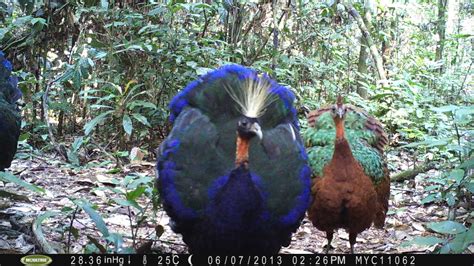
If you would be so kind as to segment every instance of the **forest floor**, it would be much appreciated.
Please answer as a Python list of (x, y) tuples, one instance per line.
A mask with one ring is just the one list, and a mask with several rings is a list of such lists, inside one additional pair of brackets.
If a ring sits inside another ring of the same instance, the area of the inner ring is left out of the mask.
[[(26, 160), (15, 160), (10, 171), (26, 181), (46, 189), (46, 194), (34, 193), (11, 183), (6, 184), (3, 189), (25, 196), (25, 200), (3, 201), (0, 206), (0, 253), (26, 253), (45, 252), (40, 247), (37, 237), (32, 232), (32, 225), (38, 216), (46, 211), (56, 211), (60, 214), (42, 221), (42, 229), (47, 241), (57, 252), (82, 253), (92, 238), (104, 243), (103, 238), (90, 218), (85, 212), (78, 212), (72, 224), (77, 231), (73, 230), (70, 237), (68, 231), (71, 224), (71, 216), (61, 215), (60, 211), (66, 206), (76, 208), (70, 198), (87, 199), (98, 206), (97, 210), (104, 219), (109, 231), (122, 234), (125, 239), (125, 245), (132, 246), (132, 237), (129, 214), (135, 215), (132, 207), (130, 214), (128, 208), (119, 205), (110, 199), (119, 197), (111, 191), (97, 189), (105, 186), (114, 187), (112, 179), (119, 179), (133, 173), (154, 177), (154, 162), (145, 162), (124, 166), (121, 173), (109, 174), (113, 164), (81, 169), (75, 169), (54, 158), (36, 156)], [(357, 236), (356, 253), (427, 253), (433, 251), (434, 247), (407, 246), (403, 244), (416, 236), (440, 236), (424, 227), (426, 223), (445, 220), (447, 216), (447, 207), (434, 204), (426, 205), (419, 204), (424, 197), (425, 176), (437, 174), (434, 169), (427, 173), (418, 175), (416, 178), (399, 183), (392, 182), (389, 213), (383, 230), (371, 228)], [(167, 215), (161, 209), (155, 214), (149, 206), (147, 222), (140, 227), (135, 235), (138, 244), (153, 241), (153, 251), (162, 252), (183, 253), (187, 250), (179, 235), (172, 232)], [(321, 253), (327, 242), (324, 233), (317, 230), (306, 218), (302, 225), (294, 235), (290, 246), (282, 249), (280, 253)], [(393, 173), (408, 169), (412, 163), (408, 163), (408, 156), (392, 150), (388, 155), (389, 165)], [(348, 234), (343, 230), (339, 230), (334, 236), (331, 253), (349, 253)], [(465, 210), (459, 208), (458, 215), (467, 215)], [(147, 199), (140, 204), (145, 207), (151, 201)], [(156, 223), (163, 226), (156, 230)], [(158, 237), (156, 231), (161, 231), (162, 235)]]

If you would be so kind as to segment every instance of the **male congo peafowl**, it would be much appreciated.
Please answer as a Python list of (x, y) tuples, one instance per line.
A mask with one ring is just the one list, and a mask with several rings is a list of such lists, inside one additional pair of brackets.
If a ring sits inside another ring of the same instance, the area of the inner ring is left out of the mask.
[(17, 86), (18, 81), (16, 77), (11, 76), (12, 64), (5, 58), (4, 53), (0, 51), (0, 152), (0, 171), (2, 171), (6, 168), (10, 167), (11, 163), (16, 152), (18, 139), (19, 138), (21, 121), (20, 114), (16, 105), (16, 101), (21, 98), (21, 92)]
[(344, 228), (348, 231), (352, 254), (357, 234), (370, 227), (373, 222), (376, 227), (383, 227), (388, 207), (388, 200), (390, 192), (390, 180), (382, 149), (387, 143), (387, 138), (380, 123), (376, 119), (360, 109), (342, 103), (342, 98), (338, 97), (337, 104), (332, 106), (311, 112), (308, 116), (309, 128), (304, 134), (310, 163), (313, 170), (313, 182), (312, 187), (313, 201), (308, 211), (309, 217), (315, 227), (326, 232), (328, 242), (327, 251), (329, 251), (334, 229)]
[(299, 126), (293, 104), (294, 94), (265, 75), (259, 75), (253, 70), (237, 65), (228, 65), (211, 72), (191, 83), (170, 102), (171, 120), (174, 124), (172, 131), (160, 147), (157, 167), (159, 176), (157, 182), (165, 210), (173, 221), (173, 230), (181, 234), (191, 253), (208, 253), (264, 254), (277, 253), (283, 245), (289, 245), (292, 233), (298, 228), (310, 201), (310, 179), (311, 171), (307, 163), (307, 156), (299, 134)]

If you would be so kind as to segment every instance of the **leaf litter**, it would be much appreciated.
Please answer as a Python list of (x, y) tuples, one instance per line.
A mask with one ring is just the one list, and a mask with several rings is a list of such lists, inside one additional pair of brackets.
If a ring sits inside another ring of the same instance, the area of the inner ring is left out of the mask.
[[(51, 158), (47, 160), (34, 158), (30, 160), (15, 160), (9, 170), (22, 179), (47, 190), (45, 194), (38, 194), (10, 183), (5, 184), (3, 189), (27, 198), (30, 202), (1, 199), (0, 218), (0, 253), (37, 253), (42, 252), (31, 231), (32, 224), (36, 218), (47, 210), (60, 212), (64, 207), (77, 208), (69, 198), (86, 199), (97, 206), (97, 211), (103, 218), (109, 231), (123, 235), (125, 246), (133, 247), (133, 234), (138, 248), (141, 244), (153, 241), (152, 252), (185, 253), (187, 249), (180, 236), (171, 230), (169, 218), (161, 208), (155, 212), (149, 207), (147, 222), (141, 224), (135, 234), (136, 227), (131, 230), (128, 208), (119, 205), (111, 199), (119, 196), (108, 190), (95, 190), (98, 188), (115, 186), (113, 180), (123, 178), (126, 174), (135, 173), (155, 177), (154, 163), (140, 160), (124, 167), (121, 174), (109, 174), (111, 169), (106, 166), (100, 166), (81, 169), (72, 169), (60, 162)], [(420, 174), (414, 179), (398, 183), (392, 182), (389, 211), (386, 220), (384, 229), (371, 228), (358, 235), (355, 249), (355, 253), (431, 253), (436, 246), (426, 247), (401, 245), (417, 236), (426, 236), (443, 237), (439, 234), (426, 229), (426, 223), (446, 220), (448, 213), (448, 207), (431, 203), (423, 205), (419, 202), (426, 196), (424, 189), (427, 184), (426, 177), (435, 174), (435, 169), (424, 174)], [(75, 229), (69, 235), (69, 228), (71, 224), (71, 216), (57, 215), (43, 221), (42, 229), (47, 241), (60, 253), (68, 252), (68, 241), (70, 253), (82, 253), (91, 238), (104, 244), (101, 234), (89, 216), (84, 211), (78, 211), (72, 224)], [(317, 230), (306, 217), (297, 232), (293, 234), (290, 246), (282, 248), (281, 253), (323, 253), (327, 243), (325, 233)], [(348, 233), (341, 229), (335, 232), (330, 253), (349, 253)], [(400, 159), (406, 156), (388, 156), (392, 173), (408, 168), (411, 164)], [(143, 199), (139, 202), (142, 207), (149, 205), (151, 199)], [(467, 211), (460, 207), (457, 214), (462, 215)], [(131, 215), (135, 214), (135, 210), (131, 208)]]

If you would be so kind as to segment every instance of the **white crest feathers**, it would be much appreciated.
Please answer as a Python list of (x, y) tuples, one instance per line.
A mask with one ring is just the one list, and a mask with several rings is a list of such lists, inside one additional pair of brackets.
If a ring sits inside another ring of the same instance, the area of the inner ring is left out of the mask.
[(252, 78), (247, 78), (240, 89), (236, 88), (230, 88), (229, 86), (225, 86), (226, 90), (234, 101), (238, 104), (241, 110), (242, 114), (248, 117), (253, 118), (257, 118), (261, 116), (265, 113), (266, 109), (271, 103), (277, 99), (277, 97), (275, 94), (271, 94), (269, 90), (271, 86), (270, 82), (265, 79), (261, 78), (256, 79)]

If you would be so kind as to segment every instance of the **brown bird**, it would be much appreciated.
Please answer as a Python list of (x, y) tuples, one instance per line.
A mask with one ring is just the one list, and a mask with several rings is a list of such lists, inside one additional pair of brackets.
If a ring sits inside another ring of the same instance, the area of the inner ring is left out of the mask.
[(387, 144), (387, 138), (380, 122), (362, 110), (352, 106), (343, 104), (342, 97), (339, 96), (336, 105), (310, 112), (308, 116), (309, 127), (304, 134), (309, 160), (313, 171), (312, 188), (313, 199), (308, 212), (309, 218), (315, 227), (326, 232), (328, 242), (326, 252), (329, 250), (335, 229), (343, 228), (348, 231), (351, 250), (353, 254), (357, 235), (370, 227), (372, 223), (379, 228), (383, 227), (388, 207), (388, 202), (390, 191), (390, 179), (382, 148)]

